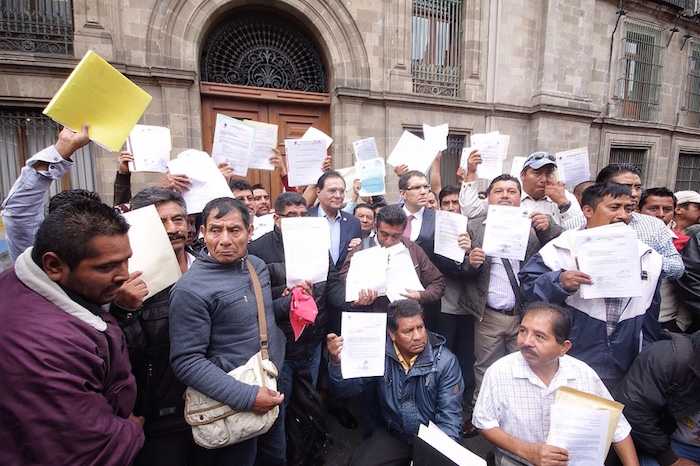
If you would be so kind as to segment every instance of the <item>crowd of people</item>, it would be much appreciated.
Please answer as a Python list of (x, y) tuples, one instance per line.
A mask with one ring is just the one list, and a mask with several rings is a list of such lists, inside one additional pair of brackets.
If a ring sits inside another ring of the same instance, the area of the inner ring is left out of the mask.
[[(284, 429), (292, 395), (301, 376), (324, 394), (327, 413), (349, 430), (361, 424), (347, 408), (347, 399), (361, 395), (364, 443), (355, 450), (350, 465), (410, 464), (418, 426), (431, 422), (455, 441), (480, 434), (495, 446), (492, 462), (498, 465), (565, 465), (572, 459), (568, 449), (547, 444), (551, 410), (558, 387), (570, 387), (626, 405), (614, 432), (608, 464), (680, 466), (700, 464), (700, 194), (694, 191), (673, 192), (665, 187), (643, 187), (641, 171), (632, 164), (611, 164), (570, 192), (557, 179), (556, 157), (546, 151), (535, 152), (526, 159), (519, 177), (500, 175), (481, 193), (476, 175), (482, 156), (474, 150), (456, 174), (457, 184), (442, 185), (441, 177), (397, 167), (399, 198), (392, 204), (383, 196), (361, 198), (359, 179), (349, 187), (327, 157), (316, 186), (288, 187), (284, 157), (276, 151), (271, 159), (286, 191), (272, 199), (266, 187), (233, 177), (231, 166), (218, 166), (234, 197), (212, 199), (201, 212), (189, 212), (182, 194), (192, 186), (187, 176), (166, 174), (158, 184), (131, 195), (128, 151), (119, 155), (113, 206), (105, 205), (98, 194), (82, 190), (65, 191), (52, 198), (45, 216), (44, 200), (50, 184), (72, 168), (71, 154), (89, 142), (89, 124), (76, 133), (63, 128), (56, 143), (30, 158), (1, 207), (13, 266), (0, 275), (0, 373), (0, 464), (209, 465), (291, 464), (288, 442), (299, 441)], [(596, 278), (579, 270), (573, 238), (575, 232), (623, 222), (636, 232), (642, 291), (624, 297), (585, 298), (580, 289)], [(184, 415), (184, 394), (188, 386), (236, 411), (263, 414), (279, 408), (278, 418), (266, 433), (222, 448), (206, 449), (196, 444)], [(121, 214), (154, 205), (169, 239), (182, 276), (176, 283), (151, 296), (139, 270), (129, 273), (129, 225)], [(362, 289), (355, 300), (346, 303), (345, 284), (354, 255), (366, 249), (401, 246), (407, 250), (423, 289), (405, 289), (394, 302), (375, 289)], [(345, 311), (387, 313), (384, 376), (344, 379), (340, 368), (344, 338), (340, 315)], [(327, 278), (319, 283), (288, 284), (281, 220), (298, 217), (323, 217), (330, 233)], [(484, 248), (490, 206), (525, 207), (531, 228), (523, 261), (491, 256)], [(439, 209), (468, 217), (467, 229), (456, 240), (464, 255), (459, 261), (436, 254), (436, 213)], [(263, 347), (278, 371), (276, 390), (235, 380), (227, 373), (244, 364)], [(301, 330), (296, 319), (301, 299), (313, 300), (318, 314)], [(266, 333), (260, 334), (259, 309), (264, 309)], [(272, 219), (271, 229), (262, 234), (265, 219)]]

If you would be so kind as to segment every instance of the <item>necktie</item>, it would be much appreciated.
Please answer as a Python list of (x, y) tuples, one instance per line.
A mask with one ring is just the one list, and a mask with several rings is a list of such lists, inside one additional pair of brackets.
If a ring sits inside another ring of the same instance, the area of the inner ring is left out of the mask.
[(410, 239), (411, 233), (411, 222), (414, 217), (415, 219), (414, 215), (410, 215), (407, 217), (407, 221), (406, 226), (404, 230), (403, 237)]

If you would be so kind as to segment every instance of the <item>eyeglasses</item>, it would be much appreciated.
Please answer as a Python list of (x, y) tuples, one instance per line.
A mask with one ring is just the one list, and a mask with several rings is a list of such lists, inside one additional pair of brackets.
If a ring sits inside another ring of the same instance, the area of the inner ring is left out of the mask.
[(278, 213), (276, 214), (280, 217), (287, 218), (304, 217), (308, 217), (308, 213), (306, 212), (302, 213), (291, 212), (284, 214)]
[(426, 184), (424, 185), (419, 185), (411, 187), (407, 187), (406, 189), (407, 191), (411, 191), (430, 190), (430, 186)]

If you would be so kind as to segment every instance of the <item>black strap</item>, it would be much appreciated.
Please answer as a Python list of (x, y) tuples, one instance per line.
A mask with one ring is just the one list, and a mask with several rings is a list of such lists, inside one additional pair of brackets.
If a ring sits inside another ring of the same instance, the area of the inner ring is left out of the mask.
[(513, 291), (515, 296), (514, 316), (520, 314), (520, 309), (522, 302), (522, 297), (519, 283), (518, 283), (513, 270), (510, 260), (506, 258), (501, 259), (507, 274)]
[(684, 384), (691, 370), (689, 364), (693, 357), (695, 352), (689, 337), (685, 335), (668, 331), (664, 331), (665, 336), (671, 339), (676, 353), (676, 361), (673, 378), (670, 385), (665, 392), (668, 396), (679, 386)]

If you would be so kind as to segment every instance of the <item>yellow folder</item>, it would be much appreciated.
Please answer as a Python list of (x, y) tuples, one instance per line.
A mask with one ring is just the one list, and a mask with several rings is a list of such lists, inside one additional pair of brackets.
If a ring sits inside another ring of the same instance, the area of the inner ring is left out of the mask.
[(43, 113), (65, 126), (77, 132), (86, 121), (90, 124), (89, 133), (90, 139), (112, 151), (119, 151), (130, 133), (152, 100), (151, 96), (132, 82), (93, 51), (88, 51), (44, 110)]

